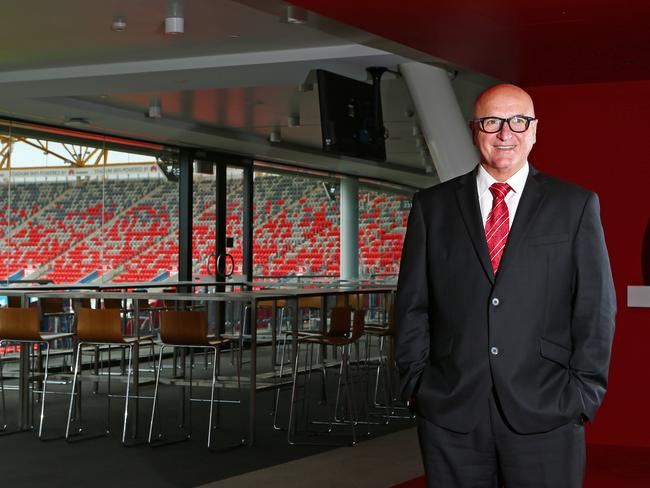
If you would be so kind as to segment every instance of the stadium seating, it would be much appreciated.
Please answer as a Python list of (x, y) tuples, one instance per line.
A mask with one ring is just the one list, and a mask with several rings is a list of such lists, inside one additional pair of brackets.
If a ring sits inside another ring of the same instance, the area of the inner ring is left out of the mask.
[[(178, 193), (176, 183), (165, 180), (109, 180), (103, 184), (99, 181), (86, 181), (71, 183), (25, 183), (12, 185), (11, 196), (0, 192), (0, 257), (4, 266), (0, 266), (0, 280), (24, 270), (24, 277), (50, 279), (56, 283), (101, 280), (119, 282), (147, 281), (162, 275), (174, 277), (178, 267)], [(254, 207), (254, 272), (255, 276), (339, 275), (339, 192), (328, 193), (320, 180), (306, 177), (256, 173)], [(361, 274), (365, 276), (397, 273), (408, 211), (405, 207), (405, 197), (372, 190), (361, 190), (359, 198), (359, 253)], [(193, 275), (206, 276), (214, 270), (214, 260), (209, 265), (208, 258), (215, 250), (215, 185), (210, 179), (195, 180), (193, 202)], [(235, 261), (235, 272), (241, 272), (242, 254), (242, 180), (231, 179), (228, 183), (226, 234), (234, 239), (234, 247), (227, 249)]]

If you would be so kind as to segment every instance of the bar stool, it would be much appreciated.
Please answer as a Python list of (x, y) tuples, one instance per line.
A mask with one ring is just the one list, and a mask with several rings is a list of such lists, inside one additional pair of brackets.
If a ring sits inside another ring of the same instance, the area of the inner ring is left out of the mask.
[[(153, 429), (158, 403), (158, 398), (163, 356), (165, 348), (169, 347), (174, 348), (181, 347), (195, 349), (210, 349), (214, 354), (212, 373), (207, 442), (207, 447), (211, 448), (211, 440), (216, 383), (219, 371), (219, 352), (221, 345), (233, 343), (236, 339), (207, 335), (207, 324), (204, 312), (195, 310), (190, 311), (162, 310), (160, 314), (160, 331), (161, 343), (154, 390), (153, 403), (148, 440), (150, 445), (154, 444)], [(192, 380), (190, 377), (190, 402), (192, 401), (191, 392)], [(189, 432), (183, 440), (189, 439), (191, 434)]]
[[(293, 358), (289, 358), (285, 363), (286, 350), (289, 340), (296, 340), (302, 337), (313, 336), (321, 336), (324, 334), (319, 330), (305, 330), (299, 327), (296, 338), (293, 331), (289, 327), (288, 323), (283, 330), (281, 321), (280, 333), (282, 336), (282, 341), (280, 367), (278, 378), (282, 383), (285, 369), (285, 364), (292, 362)], [(314, 309), (318, 309), (320, 314), (321, 302), (321, 297), (317, 296), (311, 297), (301, 297), (297, 299), (297, 307), (299, 316), (302, 317), (306, 311), (308, 315), (308, 324), (311, 324), (311, 314)], [(335, 320), (330, 324), (329, 335), (337, 336), (341, 336), (349, 332), (351, 324)], [(274, 406), (273, 413), (274, 413), (273, 426), (274, 430), (283, 430), (286, 429), (278, 424), (278, 412), (280, 400), (280, 392), (282, 385), (278, 385), (275, 392)], [(325, 369), (323, 369), (323, 382), (326, 382), (326, 377)], [(319, 315), (318, 320), (321, 320)]]
[[(270, 320), (278, 320), (278, 315), (277, 312), (279, 312), (279, 321), (278, 321), (276, 327), (271, 326), (271, 339), (272, 351), (273, 365), (278, 364), (277, 357), (278, 330), (282, 335), (286, 306), (286, 300), (282, 299), (277, 300), (265, 300), (256, 302), (258, 310), (270, 311), (273, 315), (273, 309), (275, 304), (276, 314), (274, 318), (272, 314)], [(258, 339), (260, 335), (258, 331)]]
[[(232, 304), (232, 316), (231, 320), (226, 320), (226, 327), (230, 323), (230, 330), (225, 330), (220, 333), (220, 337), (232, 339), (231, 344), (238, 343), (240, 362), (244, 346), (244, 338), (251, 339), (251, 327), (257, 327), (257, 324), (250, 324), (251, 312), (251, 305)], [(265, 309), (270, 310), (273, 306), (273, 301), (270, 300), (257, 302), (257, 309)], [(256, 329), (257, 333), (257, 341), (264, 340), (265, 334)], [(235, 306), (240, 312), (240, 321), (236, 320)], [(284, 302), (277, 307), (284, 313)], [(234, 348), (231, 347), (231, 357), (234, 357)], [(272, 346), (275, 339), (272, 333), (271, 340)], [(239, 327), (236, 326), (239, 322)]]
[[(393, 396), (392, 381), (391, 381), (393, 370), (387, 349), (387, 344), (390, 340), (391, 347), (394, 334), (394, 310), (392, 304), (387, 308), (385, 325), (372, 325), (366, 324), (364, 328), (364, 332), (366, 336), (366, 362), (369, 366), (372, 343), (372, 338), (378, 338), (378, 363), (375, 371), (374, 388), (372, 402), (372, 407), (386, 408), (386, 424), (391, 417)], [(378, 397), (380, 378), (381, 374), (383, 369), (384, 386), (384, 404), (379, 403)]]
[[(118, 347), (128, 349), (127, 382), (125, 398), (124, 416), (121, 442), (126, 446), (126, 434), (129, 402), (131, 395), (130, 391), (133, 368), (133, 357), (134, 349), (142, 342), (148, 342), (153, 349), (153, 337), (149, 336), (137, 337), (128, 337), (123, 335), (122, 328), (121, 308), (92, 309), (88, 308), (82, 308), (77, 311), (77, 333), (78, 343), (76, 351), (74, 371), (65, 437), (69, 441), (71, 437), (70, 429), (75, 398), (80, 398), (80, 391), (77, 393), (77, 385), (81, 371), (82, 347), (87, 346), (108, 346), (109, 362), (108, 381), (106, 434), (110, 434), (110, 402), (111, 396), (110, 347)], [(77, 419), (81, 423), (81, 418)], [(81, 432), (82, 428), (77, 431)]]
[[(312, 325), (312, 321), (320, 323), (321, 296), (310, 296), (308, 297), (301, 297), (297, 299), (297, 310), (303, 326), (304, 326), (304, 315), (307, 314), (307, 329), (299, 326), (298, 331), (298, 336), (317, 335), (323, 334), (320, 328), (315, 329)], [(285, 354), (288, 341), (293, 338), (293, 332), (286, 323), (284, 330), (282, 327), (283, 321), (281, 320), (280, 334), (282, 335), (281, 367), (280, 378), (282, 375), (282, 365), (285, 361)], [(315, 317), (311, 316), (314, 310), (318, 311), (319, 315)], [(289, 358), (289, 363), (293, 360)]]
[[(140, 331), (146, 331), (147, 334), (156, 335), (157, 329), (155, 322), (155, 315), (160, 308), (156, 307), (152, 307), (147, 299), (138, 299), (134, 301), (133, 314), (134, 326), (138, 327)], [(138, 316), (135, 315), (135, 301), (137, 304)]]
[[(393, 363), (391, 350), (394, 331), (394, 314), (392, 301), (388, 299), (384, 302), (384, 306), (373, 306), (372, 297), (360, 294), (353, 294), (348, 297), (350, 306), (356, 310), (368, 310), (364, 326), (365, 346), (365, 363), (369, 379), (371, 370), (371, 353), (373, 338), (378, 338), (377, 366), (375, 370), (374, 385), (370, 406), (374, 408), (381, 408), (386, 410), (386, 414), (371, 413), (375, 416), (379, 415), (385, 418), (385, 423), (394, 418), (411, 418), (411, 416), (396, 415), (395, 410), (404, 408), (393, 404), (395, 400), (393, 393), (393, 378), (396, 372)], [(378, 401), (380, 378), (383, 378), (384, 404)], [(336, 301), (340, 303), (343, 297), (339, 296)], [(360, 352), (357, 348), (357, 357)]]
[[(29, 353), (33, 355), (35, 344), (39, 347), (38, 353), (40, 357), (41, 347), (45, 350), (45, 363), (43, 369), (43, 380), (40, 394), (41, 408), (38, 431), (38, 438), (43, 440), (43, 427), (45, 416), (45, 400), (47, 391), (49, 367), (49, 353), (54, 341), (65, 338), (71, 337), (75, 334), (69, 332), (63, 333), (43, 334), (40, 329), (39, 314), (37, 308), (0, 308), (0, 347), (7, 344), (20, 344), (24, 347), (29, 347)], [(2, 368), (2, 362), (0, 362), (0, 387), (2, 391), (3, 423), (2, 431), (6, 430), (7, 425), (6, 418), (6, 405), (4, 379)], [(32, 404), (34, 399), (35, 388), (32, 386)], [(34, 375), (24, 371), (32, 380)]]
[[(351, 429), (351, 445), (355, 444), (357, 439), (356, 430), (358, 419), (349, 372), (351, 347), (360, 339), (364, 332), (364, 311), (354, 311), (349, 307), (335, 307), (331, 310), (330, 321), (330, 328), (327, 334), (316, 336), (302, 336), (297, 338), (298, 349), (294, 362), (292, 390), (288, 426), (288, 442), (292, 445), (299, 444), (295, 440), (294, 410), (295, 410), (300, 345), (315, 346), (333, 346), (341, 352), (341, 362), (334, 409), (330, 419), (326, 423), (329, 427), (329, 433), (334, 425), (349, 425)], [(338, 416), (339, 404), (342, 394), (347, 398), (348, 418)], [(307, 377), (307, 386), (310, 379), (313, 362), (310, 361)], [(325, 374), (326, 366), (323, 360), (322, 365), (323, 374)]]
[(63, 369), (67, 368), (67, 362), (68, 356), (72, 357), (73, 348), (72, 343), (74, 315), (70, 305), (70, 300), (57, 297), (38, 298), (38, 305), (43, 323), (42, 329), (52, 334), (65, 333), (69, 334), (68, 339), (63, 346), (71, 352), (63, 355)]
[[(320, 315), (321, 303), (321, 296), (308, 296), (306, 297), (301, 297), (297, 299), (297, 305), (298, 311), (301, 316), (302, 321), (304, 326), (304, 314), (307, 313), (307, 328), (301, 328), (307, 331), (321, 332), (317, 327), (315, 331), (313, 324), (319, 324), (321, 319)], [(318, 316), (313, 312), (318, 311)]]
[[(336, 298), (336, 307), (349, 307), (356, 312), (362, 312), (364, 316), (364, 331), (366, 326), (371, 325), (366, 321), (366, 317), (369, 311), (366, 302), (365, 304), (366, 295), (358, 293), (353, 294), (337, 295)], [(355, 345), (357, 360), (359, 362), (361, 357), (360, 352), (360, 345), (358, 341)]]

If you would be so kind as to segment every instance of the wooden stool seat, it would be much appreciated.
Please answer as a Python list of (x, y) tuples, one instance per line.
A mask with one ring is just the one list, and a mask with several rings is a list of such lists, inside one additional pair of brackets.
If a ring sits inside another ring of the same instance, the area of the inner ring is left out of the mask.
[[(150, 444), (154, 443), (153, 427), (156, 415), (164, 349), (168, 347), (199, 348), (211, 349), (214, 353), (212, 373), (207, 443), (207, 447), (211, 448), (211, 441), (216, 382), (218, 377), (219, 355), (220, 346), (226, 344), (237, 341), (238, 339), (207, 335), (207, 324), (205, 311), (197, 310), (161, 310), (160, 315), (160, 330), (161, 344), (154, 388), (153, 402), (148, 440)], [(190, 388), (190, 401), (192, 401), (191, 394), (191, 385)], [(190, 375), (193, 368), (190, 366)], [(193, 383), (190, 376), (190, 385)]]
[[(301, 345), (308, 345), (335, 346), (341, 353), (341, 361), (340, 378), (338, 382), (334, 412), (336, 413), (341, 395), (341, 389), (345, 389), (350, 419), (346, 421), (340, 421), (336, 419), (326, 422), (330, 427), (337, 424), (343, 424), (351, 426), (351, 443), (356, 444), (356, 428), (357, 420), (356, 409), (352, 398), (354, 391), (349, 379), (350, 353), (352, 345), (357, 343), (364, 332), (365, 310), (354, 310), (348, 306), (334, 307), (330, 314), (330, 328), (326, 334), (315, 336), (298, 336), (297, 341), (298, 348), (294, 362), (292, 387), (288, 425), (288, 444), (298, 444), (295, 439), (295, 410), (298, 369), (299, 350)], [(325, 365), (323, 361), (322, 367), (324, 375)]]
[[(41, 391), (41, 412), (38, 431), (39, 438), (43, 439), (43, 428), (45, 416), (45, 400), (48, 383), (49, 363), (49, 354), (52, 342), (59, 339), (73, 337), (74, 333), (59, 333), (49, 334), (41, 332), (40, 318), (39, 311), (35, 308), (20, 308), (9, 307), (0, 309), (0, 346), (6, 343), (16, 343), (30, 345), (40, 344), (45, 351), (45, 359), (42, 390)], [(7, 417), (4, 410), (5, 400), (5, 393), (2, 369), (2, 363), (0, 363), (0, 387), (2, 391), (3, 416)], [(31, 354), (34, 348), (29, 348)]]
[[(72, 387), (66, 429), (66, 440), (70, 440), (70, 428), (75, 397), (77, 397), (76, 387), (81, 367), (82, 346), (92, 345), (96, 346), (103, 345), (109, 345), (109, 360), (110, 358), (110, 346), (128, 348), (129, 354), (128, 358), (124, 416), (121, 442), (126, 445), (126, 435), (132, 371), (134, 348), (142, 342), (148, 342), (153, 349), (154, 339), (152, 335), (142, 336), (124, 336), (122, 331), (123, 327), (122, 312), (119, 300), (107, 301), (106, 299), (103, 303), (111, 308), (100, 309), (80, 308), (77, 312), (77, 333), (78, 341)], [(108, 408), (110, 413), (110, 380), (111, 376), (109, 371), (108, 379), (109, 391), (107, 396), (109, 404)], [(110, 421), (107, 415), (106, 433), (110, 433)]]

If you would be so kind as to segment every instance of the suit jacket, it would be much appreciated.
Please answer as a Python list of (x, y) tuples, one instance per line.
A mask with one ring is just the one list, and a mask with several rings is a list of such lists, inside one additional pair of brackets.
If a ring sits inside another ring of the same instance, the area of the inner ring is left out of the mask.
[(519, 433), (545, 432), (583, 416), (592, 420), (606, 390), (616, 307), (613, 282), (599, 214), (597, 194), (543, 174), (531, 167), (496, 277), (490, 263), (477, 195), (476, 170), (414, 195), (402, 256), (396, 302), (396, 359), (402, 380), (402, 395), (406, 400), (415, 396), (417, 413), (440, 426), (460, 433), (472, 432), (487, 407), (489, 395), (493, 387), (508, 423)]

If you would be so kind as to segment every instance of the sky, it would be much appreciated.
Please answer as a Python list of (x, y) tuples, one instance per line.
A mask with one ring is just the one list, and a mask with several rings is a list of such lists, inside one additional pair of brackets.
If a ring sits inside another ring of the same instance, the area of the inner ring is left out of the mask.
[[(75, 155), (88, 152), (90, 153), (95, 149), (90, 147), (68, 144), (63, 144), (55, 142), (47, 142), (47, 148), (50, 153), (40, 148), (35, 147), (20, 141), (15, 141), (12, 149), (11, 162), (11, 168), (40, 167), (53, 167), (66, 165), (65, 159), (71, 161), (75, 159)], [(155, 162), (155, 157), (109, 150), (107, 164), (124, 163), (132, 163)], [(90, 159), (90, 164), (94, 163), (99, 152)], [(44, 145), (47, 141), (38, 141)], [(30, 141), (37, 142), (36, 140), (30, 139)]]

